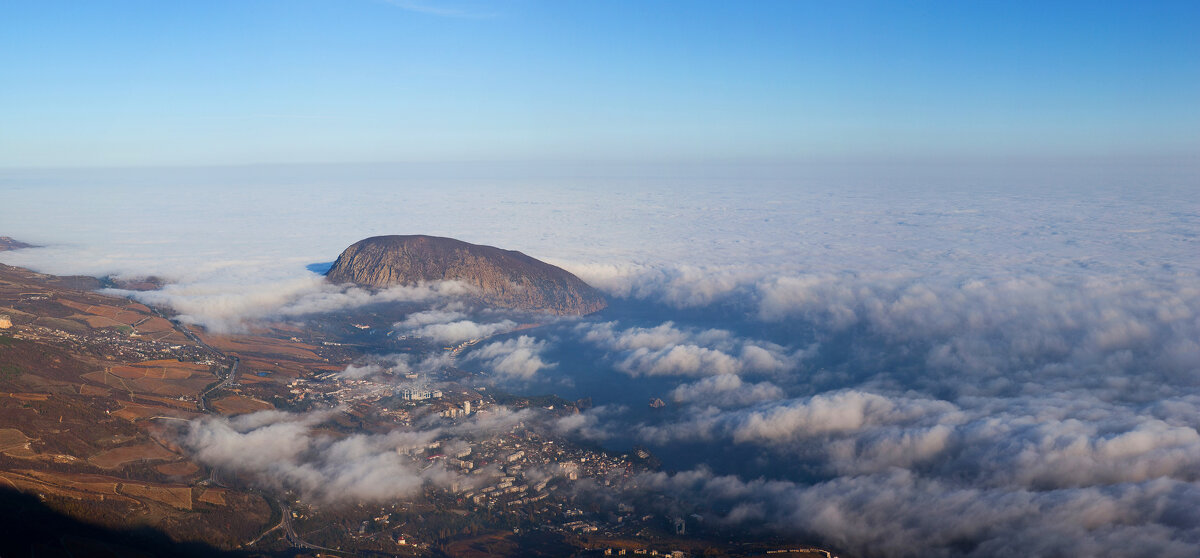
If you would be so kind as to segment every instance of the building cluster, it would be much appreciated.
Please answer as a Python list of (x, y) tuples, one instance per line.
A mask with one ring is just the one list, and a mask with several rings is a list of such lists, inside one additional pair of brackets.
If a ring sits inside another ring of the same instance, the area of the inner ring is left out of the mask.
[(607, 548), (603, 553), (604, 556), (646, 555), (651, 556), (660, 556), (674, 558), (684, 558), (688, 555), (684, 552), (679, 550), (661, 552), (654, 549), (639, 548), (633, 549), (615, 548)]
[(432, 389), (427, 386), (404, 387), (401, 391), (403, 399), (407, 401), (421, 401), (431, 399), (440, 399), (443, 395), (442, 391), (437, 389)]
[(304, 402), (329, 406), (340, 406), (354, 410), (360, 416), (375, 415), (396, 423), (409, 424), (412, 416), (430, 411), (446, 418), (463, 418), (490, 406), (490, 401), (474, 390), (451, 384), (441, 388), (435, 388), (425, 384), (397, 384), (364, 379), (343, 378), (336, 371), (315, 375), (311, 379), (297, 378), (286, 385), (294, 403)]
[[(444, 459), (447, 466), (481, 479), (473, 488), (454, 490), (459, 500), (479, 508), (504, 510), (518, 508), (524, 513), (559, 512), (571, 518), (570, 509), (564, 507), (562, 499), (549, 498), (555, 491), (580, 479), (589, 479), (599, 485), (610, 486), (635, 474), (635, 464), (627, 458), (585, 449), (548, 438), (522, 424), (516, 424), (508, 431), (459, 447), (454, 451), (435, 454), (429, 459)], [(592, 532), (600, 528), (579, 518), (569, 529), (579, 532)]]
[(462, 403), (461, 406), (451, 406), (443, 410), (440, 414), (444, 417), (451, 418), (459, 418), (469, 416), (473, 410), (472, 402), (468, 400)]
[(109, 360), (124, 362), (140, 362), (150, 360), (172, 359), (209, 365), (217, 364), (211, 355), (201, 348), (187, 345), (179, 345), (126, 334), (112, 328), (87, 329), (76, 332), (30, 324), (18, 326), (10, 326), (8, 334), (20, 339), (67, 347), (75, 351), (98, 354)]
[[(456, 473), (449, 484), (426, 492), (431, 507), (451, 511), (486, 510), (491, 514), (509, 515), (522, 521), (536, 517), (541, 529), (580, 535), (618, 536), (638, 533), (651, 523), (663, 523), (663, 516), (635, 516), (633, 506), (623, 502), (618, 510), (597, 511), (578, 499), (591, 490), (616, 489), (634, 481), (634, 476), (645, 471), (646, 454), (622, 455), (581, 447), (549, 434), (536, 425), (518, 422), (498, 430), (465, 429), (414, 447), (400, 447), (396, 451), (426, 469), (437, 466)], [(471, 388), (443, 379), (434, 385), (414, 382), (386, 383), (382, 376), (364, 379), (350, 379), (333, 372), (291, 382), (288, 387), (297, 399), (309, 398), (344, 407), (361, 421), (386, 420), (407, 425), (433, 415), (452, 422), (488, 409), (497, 403), (483, 388)], [(354, 525), (350, 531), (360, 530), (362, 525)], [(385, 375), (394, 380), (397, 374)]]

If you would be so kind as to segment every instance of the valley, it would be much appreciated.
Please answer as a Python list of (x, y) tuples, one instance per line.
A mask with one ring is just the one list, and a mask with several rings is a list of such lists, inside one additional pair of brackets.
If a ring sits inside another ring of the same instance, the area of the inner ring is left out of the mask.
[[(578, 445), (555, 433), (554, 422), (578, 413), (589, 402), (508, 394), (496, 389), (483, 372), (458, 369), (455, 357), (474, 342), (445, 347), (429, 340), (390, 335), (372, 343), (372, 331), (421, 307), (405, 304), (376, 307), (360, 313), (260, 325), (239, 334), (217, 334), (173, 320), (164, 310), (91, 291), (98, 285), (83, 278), (58, 278), (0, 265), (0, 315), (8, 319), (0, 334), (0, 479), (6, 488), (34, 497), (55, 513), (105, 529), (88, 540), (100, 546), (200, 544), (211, 550), (251, 555), (326, 553), (334, 555), (573, 555), (639, 553), (654, 555), (738, 555), (762, 553), (785, 542), (716, 540), (722, 533), (667, 513), (661, 502), (615, 496), (636, 485), (639, 475), (654, 471), (658, 463), (648, 452), (614, 453)], [(263, 410), (311, 423), (310, 453), (359, 440), (390, 440), (378, 455), (411, 480), (404, 488), (347, 496), (332, 485), (346, 480), (334, 473), (316, 487), (274, 467), (223, 466), (193, 440), (204, 427), (255, 419)], [(437, 365), (415, 372), (384, 368), (368, 377), (351, 377), (343, 371), (379, 350), (436, 359)], [(108, 534), (128, 529), (153, 531), (159, 538), (120, 537), (113, 543)], [(66, 549), (64, 538), (27, 543)]]

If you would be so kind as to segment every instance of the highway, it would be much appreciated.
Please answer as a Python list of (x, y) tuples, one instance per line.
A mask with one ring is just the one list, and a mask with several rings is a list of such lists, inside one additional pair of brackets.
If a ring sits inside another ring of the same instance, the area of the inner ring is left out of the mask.
[(338, 550), (316, 545), (306, 542), (296, 533), (292, 524), (292, 512), (286, 502), (278, 500), (283, 516), (282, 523), (287, 540), (293, 547), (314, 550), (321, 550), (331, 552), (341, 552)]
[[(228, 360), (230, 357), (221, 351), (209, 345), (182, 323), (163, 314), (161, 310), (153, 306), (146, 305), (155, 315), (169, 321), (175, 329), (191, 341), (215, 355), (221, 360)], [(237, 370), (240, 363), (240, 358), (235, 356), (226, 375), (217, 384), (200, 394), (197, 404), (200, 410), (205, 413), (210, 413), (213, 411), (207, 407), (207, 396), (214, 391), (226, 388), (236, 379)], [(128, 299), (136, 303), (133, 298)]]
[(207, 396), (211, 393), (218, 390), (226, 388), (236, 379), (237, 370), (240, 363), (240, 358), (233, 356), (233, 361), (227, 373), (221, 381), (201, 394), (198, 399), (198, 405), (203, 412), (208, 413), (212, 411), (207, 407)]

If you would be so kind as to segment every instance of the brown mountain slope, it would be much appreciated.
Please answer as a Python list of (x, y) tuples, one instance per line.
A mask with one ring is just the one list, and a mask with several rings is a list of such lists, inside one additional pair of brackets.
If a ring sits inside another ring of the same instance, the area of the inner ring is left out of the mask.
[(566, 315), (590, 313), (604, 308), (607, 302), (598, 291), (566, 271), (518, 252), (463, 242), (455, 239), (420, 235), (404, 236), (393, 235), (368, 238), (352, 245), (341, 254), (327, 274), (327, 280), (336, 283), (347, 283), (378, 288), (450, 280), (463, 282), (476, 290), (478, 299), (493, 306)]

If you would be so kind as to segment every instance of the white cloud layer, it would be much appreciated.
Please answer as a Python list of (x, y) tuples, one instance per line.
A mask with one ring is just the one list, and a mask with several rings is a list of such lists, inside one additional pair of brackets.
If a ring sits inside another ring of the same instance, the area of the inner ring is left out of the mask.
[(449, 487), (453, 481), (467, 486), (484, 480), (462, 476), (447, 469), (438, 462), (430, 464), (422, 453), (431, 441), (448, 437), (447, 443), (462, 443), (455, 438), (485, 436), (511, 427), (525, 416), (500, 408), (475, 415), (469, 420), (449, 428), (397, 429), (384, 434), (356, 434), (336, 439), (319, 433), (314, 428), (339, 411), (335, 410), (300, 414), (266, 411), (235, 417), (207, 417), (191, 421), (180, 435), (180, 441), (197, 462), (251, 477), (260, 485), (299, 491), (305, 498), (321, 502), (374, 502), (412, 496), (427, 486)]
[(555, 367), (557, 363), (547, 363), (542, 358), (542, 353), (547, 349), (548, 343), (526, 335), (522, 335), (516, 338), (487, 344), (471, 352), (468, 358), (484, 363), (488, 370), (503, 379), (531, 380), (540, 370)]
[(1165, 479), (1125, 484), (1050, 490), (1013, 490), (963, 486), (941, 480), (923, 478), (900, 468), (872, 475), (846, 476), (809, 486), (792, 482), (758, 479), (749, 481), (700, 469), (672, 475), (660, 473), (643, 475), (637, 482), (643, 488), (702, 500), (708, 505), (727, 504), (726, 521), (737, 523), (750, 520), (761, 521), (786, 532), (810, 533), (853, 555), (890, 557), (923, 556), (1145, 556), (1185, 557), (1194, 555), (1200, 534), (1192, 515), (1200, 500), (1200, 489), (1193, 483)]
[(493, 322), (479, 322), (469, 319), (464, 305), (460, 302), (451, 302), (443, 306), (410, 314), (403, 320), (394, 324), (392, 328), (418, 337), (427, 338), (439, 343), (453, 344), (474, 339), (481, 339), (512, 330), (517, 326), (516, 322), (506, 319)]
[(144, 303), (169, 307), (179, 313), (178, 319), (186, 323), (201, 325), (213, 331), (222, 333), (243, 331), (255, 321), (301, 316), (308, 314), (352, 309), (383, 302), (418, 302), (433, 301), (469, 292), (458, 282), (446, 282), (414, 286), (399, 286), (380, 291), (372, 291), (355, 287), (330, 285), (319, 275), (306, 272), (305, 276), (292, 279), (250, 278), (241, 282), (229, 279), (209, 280), (198, 283), (170, 284), (159, 290), (142, 292), (107, 289), (108, 294), (130, 297)]
[(795, 368), (803, 355), (803, 350), (788, 354), (783, 347), (769, 342), (739, 339), (729, 331), (716, 329), (696, 330), (685, 330), (668, 321), (652, 328), (635, 327), (617, 331), (615, 323), (582, 324), (576, 329), (583, 332), (583, 339), (615, 353), (616, 368), (632, 376), (690, 376), (697, 377), (746, 373), (755, 374), (775, 374)]
[[(228, 331), (260, 319), (368, 304), (382, 296), (441, 304), (448, 285), (378, 294), (329, 286), (303, 266), (331, 260), (348, 244), (374, 234), (436, 234), (518, 250), (563, 266), (607, 292), (665, 312), (644, 324), (584, 323), (572, 332), (606, 354), (604, 361), (636, 382), (668, 382), (673, 406), (663, 420), (630, 425), (616, 406), (571, 417), (555, 425), (560, 432), (596, 440), (631, 431), (647, 443), (713, 443), (778, 466), (769, 474), (744, 478), (703, 469), (640, 478), (639, 486), (723, 507), (728, 522), (762, 522), (788, 534), (809, 535), (861, 556), (984, 556), (1041, 555), (1192, 556), (1200, 543), (1200, 422), (1200, 201), (1195, 170), (1103, 166), (1016, 169), (998, 166), (959, 169), (894, 167), (816, 168), (765, 177), (760, 169), (718, 170), (681, 179), (659, 174), (576, 179), (440, 179), (392, 168), (355, 175), (353, 169), (36, 172), (7, 176), (0, 234), (49, 247), (0, 253), (0, 261), (54, 273), (156, 275), (175, 281), (167, 290), (135, 296), (174, 307), (189, 321)], [(244, 466), (320, 496), (316, 481), (347, 491), (374, 481), (399, 495), (428, 481), (382, 451), (406, 439), (367, 438), (323, 441), (300, 419), (267, 416), (197, 424), (191, 445), (209, 463), (224, 463), (242, 448), (263, 445), (263, 459)], [(483, 345), (468, 354), (510, 378), (533, 378), (546, 367), (547, 341), (530, 335)], [(452, 306), (406, 317), (404, 329), (449, 343), (497, 332), (503, 323), (479, 323)], [(700, 314), (723, 316), (719, 326), (689, 320)], [(359, 464), (393, 475), (376, 481)]]
[(740, 376), (732, 374), (707, 377), (694, 383), (678, 385), (671, 393), (672, 400), (678, 403), (700, 403), (721, 406), (732, 406), (739, 407), (758, 402), (775, 400), (783, 398), (786, 392), (770, 382), (750, 383), (743, 381)]

